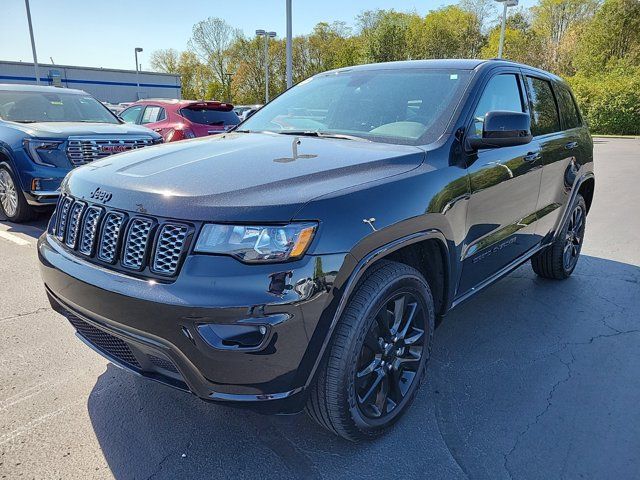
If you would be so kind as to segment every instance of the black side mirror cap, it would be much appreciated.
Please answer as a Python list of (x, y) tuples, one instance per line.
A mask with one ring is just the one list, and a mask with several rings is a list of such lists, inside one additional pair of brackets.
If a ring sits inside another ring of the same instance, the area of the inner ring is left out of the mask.
[(496, 148), (529, 144), (533, 138), (530, 129), (531, 119), (528, 113), (505, 111), (491, 111), (486, 114), (484, 120), (482, 137), (471, 137), (467, 139), (470, 147), (475, 150), (479, 149)]

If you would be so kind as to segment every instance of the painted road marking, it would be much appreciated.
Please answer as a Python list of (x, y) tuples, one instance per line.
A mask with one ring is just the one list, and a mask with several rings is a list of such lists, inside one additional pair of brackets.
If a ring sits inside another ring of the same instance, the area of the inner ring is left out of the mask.
[(0, 238), (10, 241), (18, 245), (25, 246), (31, 246), (32, 244), (28, 241), (21, 238), (20, 237), (5, 231), (0, 230)]

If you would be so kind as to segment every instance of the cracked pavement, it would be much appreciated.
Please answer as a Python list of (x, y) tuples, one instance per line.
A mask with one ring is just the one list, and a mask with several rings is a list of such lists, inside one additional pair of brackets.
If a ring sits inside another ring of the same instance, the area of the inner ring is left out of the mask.
[(29, 478), (101, 479), (266, 478), (388, 478), (561, 479), (640, 478), (640, 251), (640, 191), (635, 180), (640, 159), (640, 140), (596, 139), (597, 184), (594, 205), (587, 220), (586, 242), (574, 276), (562, 283), (535, 278), (528, 263), (450, 314), (435, 333), (434, 349), (427, 380), (410, 411), (387, 436), (373, 443), (354, 445), (325, 433), (304, 416), (270, 417), (206, 403), (177, 391), (135, 377), (114, 367), (79, 342), (67, 322), (49, 309), (37, 270), (35, 241), (44, 225), (43, 219), (23, 227), (0, 221), (0, 228), (30, 242), (30, 247), (0, 240), (0, 479)]

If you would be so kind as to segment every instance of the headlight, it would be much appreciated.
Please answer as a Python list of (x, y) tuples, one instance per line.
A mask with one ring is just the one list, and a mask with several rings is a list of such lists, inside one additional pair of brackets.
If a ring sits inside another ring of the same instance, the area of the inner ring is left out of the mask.
[(311, 242), (317, 226), (312, 223), (294, 223), (283, 226), (263, 226), (208, 224), (204, 225), (195, 246), (195, 252), (204, 253), (231, 255), (242, 261), (252, 263), (280, 262), (301, 257), (305, 253)]
[(46, 155), (49, 151), (57, 149), (63, 142), (59, 141), (41, 140), (25, 139), (24, 138), (23, 143), (24, 148), (35, 163), (46, 166), (56, 166), (43, 160), (41, 154)]

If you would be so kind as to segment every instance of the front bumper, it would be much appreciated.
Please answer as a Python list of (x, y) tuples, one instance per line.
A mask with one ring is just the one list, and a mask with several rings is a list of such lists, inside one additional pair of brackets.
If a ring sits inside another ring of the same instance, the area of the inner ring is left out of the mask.
[[(193, 393), (203, 399), (250, 407), (268, 413), (292, 413), (302, 410), (306, 401), (306, 392), (328, 332), (338, 298), (334, 297), (333, 282), (345, 259), (345, 254), (308, 256), (297, 262), (274, 265), (245, 265), (230, 257), (198, 255), (188, 256), (175, 283), (163, 283), (132, 277), (94, 265), (70, 253), (54, 239), (44, 233), (38, 243), (42, 275), (52, 307), (67, 317), (76, 329), (80, 338), (116, 364), (138, 374)], [(216, 348), (200, 333), (199, 326), (212, 325), (265, 325), (265, 340), (256, 348)]]

